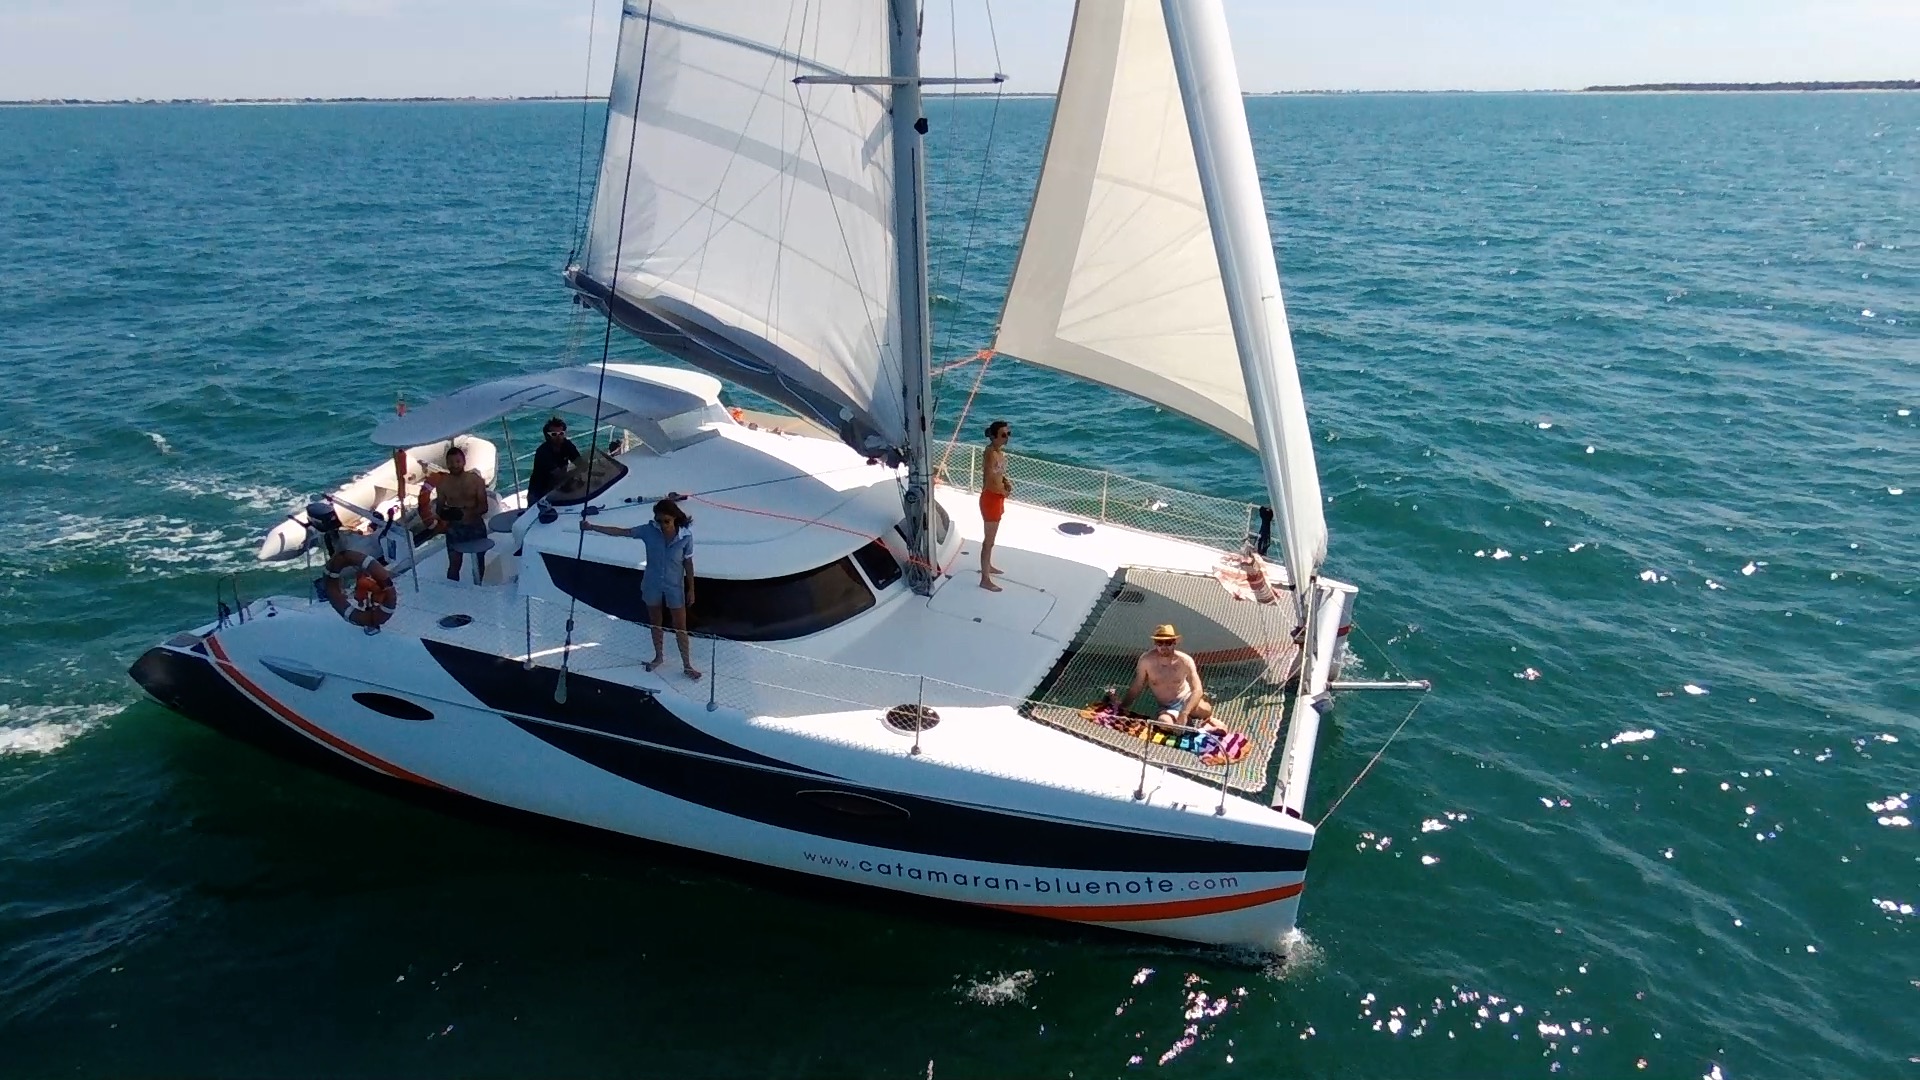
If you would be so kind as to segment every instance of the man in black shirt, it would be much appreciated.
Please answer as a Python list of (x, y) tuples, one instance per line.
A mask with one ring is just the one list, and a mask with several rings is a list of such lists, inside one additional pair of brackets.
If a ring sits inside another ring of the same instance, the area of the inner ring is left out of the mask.
[(528, 504), (536, 502), (558, 486), (570, 466), (579, 461), (581, 455), (577, 446), (566, 436), (566, 423), (557, 416), (550, 418), (543, 427), (543, 441), (534, 454), (529, 481)]

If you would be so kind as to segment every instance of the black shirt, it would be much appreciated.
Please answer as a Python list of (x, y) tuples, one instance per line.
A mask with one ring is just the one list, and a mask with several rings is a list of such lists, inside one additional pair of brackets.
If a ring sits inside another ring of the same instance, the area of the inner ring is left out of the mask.
[(529, 503), (537, 501), (557, 486), (565, 470), (580, 459), (580, 451), (572, 441), (564, 437), (558, 440), (544, 438), (534, 455), (529, 482)]

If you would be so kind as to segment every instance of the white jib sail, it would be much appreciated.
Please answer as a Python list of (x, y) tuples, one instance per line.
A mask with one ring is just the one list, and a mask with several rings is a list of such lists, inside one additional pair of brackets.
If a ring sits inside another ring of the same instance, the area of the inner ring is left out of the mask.
[[(1290, 572), (1297, 581), (1309, 580), (1324, 557), (1326, 540), (1316, 467), (1231, 52), (1188, 48), (1187, 66), (1205, 107), (1185, 99), (1161, 0), (1081, 0), (1077, 7), (1047, 155), (995, 346), (998, 351), (1126, 391), (1194, 419), (1258, 450), (1281, 525)], [(1211, 13), (1182, 11), (1185, 23), (1218, 19), (1218, 43), (1224, 48), (1224, 19), (1214, 4)], [(1195, 130), (1208, 132), (1205, 163), (1195, 156)], [(1239, 122), (1218, 116), (1227, 100)], [(1202, 164), (1212, 175), (1203, 187)]]
[(797, 76), (883, 76), (889, 69), (890, 26), (887, 0), (653, 0), (629, 0), (625, 6), (604, 149), (582, 270), (622, 299), (717, 330), (784, 377), (841, 402), (897, 447), (906, 435), (897, 338), (891, 138), (886, 86), (796, 85)]

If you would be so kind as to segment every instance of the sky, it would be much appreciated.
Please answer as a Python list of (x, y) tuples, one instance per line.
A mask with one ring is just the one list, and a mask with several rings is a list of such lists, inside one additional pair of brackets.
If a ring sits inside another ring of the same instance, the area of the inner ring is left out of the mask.
[[(605, 92), (619, 0), (0, 0), (0, 99), (355, 96), (506, 96)], [(1601, 83), (1920, 79), (1920, 0), (1224, 0), (1246, 90), (1472, 90), (1569, 89)], [(999, 66), (1014, 92), (1051, 92), (1056, 85), (1072, 10), (1072, 0), (927, 0), (925, 65), (930, 73), (952, 71), (979, 76)], [(592, 70), (586, 65), (589, 22), (597, 24)]]

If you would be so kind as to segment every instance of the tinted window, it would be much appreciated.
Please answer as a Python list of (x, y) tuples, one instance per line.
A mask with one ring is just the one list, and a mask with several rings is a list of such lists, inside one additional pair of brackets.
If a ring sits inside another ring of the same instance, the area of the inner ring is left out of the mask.
[[(857, 574), (849, 557), (820, 568), (778, 578), (750, 580), (695, 578), (696, 602), (689, 609), (689, 627), (695, 631), (743, 641), (779, 640), (803, 636), (833, 626), (874, 605), (874, 594)], [(542, 553), (543, 561), (556, 587), (607, 614), (645, 624), (650, 619), (640, 595), (645, 571)]]
[(854, 555), (876, 590), (884, 590), (902, 576), (902, 569), (894, 556), (876, 539), (859, 550)]

